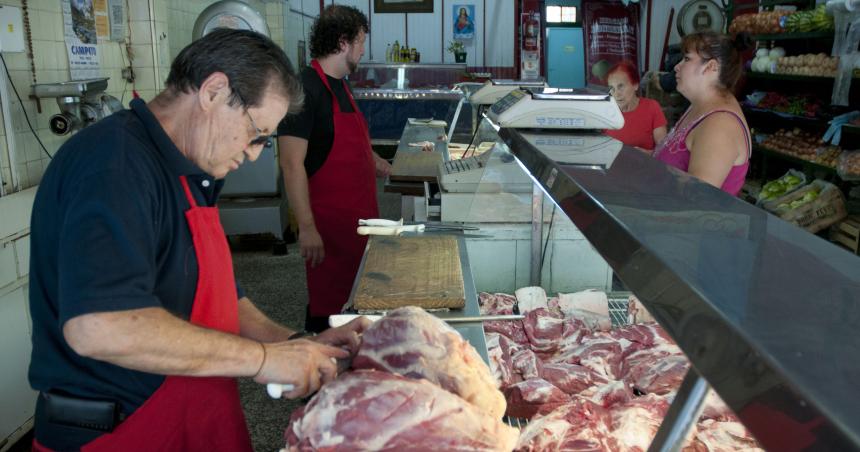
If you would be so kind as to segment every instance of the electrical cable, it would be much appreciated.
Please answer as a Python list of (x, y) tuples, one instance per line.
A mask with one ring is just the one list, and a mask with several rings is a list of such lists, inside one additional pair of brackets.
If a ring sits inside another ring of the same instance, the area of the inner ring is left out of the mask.
[[(15, 86), (2, 53), (0, 53), (0, 60), (2, 63), (5, 73), (9, 81), (14, 93), (18, 100), (27, 123), (32, 133), (46, 155), (51, 159), (54, 157), (49, 153), (32, 125), (21, 98)], [(7, 130), (6, 133), (14, 133), (14, 130), (10, 131)]]

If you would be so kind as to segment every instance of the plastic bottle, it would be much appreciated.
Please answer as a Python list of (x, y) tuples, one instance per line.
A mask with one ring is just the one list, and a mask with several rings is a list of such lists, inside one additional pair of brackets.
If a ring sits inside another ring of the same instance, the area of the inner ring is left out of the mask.
[(390, 62), (391, 61), (391, 57), (392, 47), (390, 43), (388, 43), (386, 48), (385, 55), (385, 60), (386, 62)]
[(395, 42), (392, 48), (392, 62), (398, 62), (400, 57), (400, 48), (399, 41), (395, 40)]
[(413, 46), (410, 50), (410, 54), (409, 61), (412, 62), (416, 62), (416, 56), (417, 52), (415, 48)]

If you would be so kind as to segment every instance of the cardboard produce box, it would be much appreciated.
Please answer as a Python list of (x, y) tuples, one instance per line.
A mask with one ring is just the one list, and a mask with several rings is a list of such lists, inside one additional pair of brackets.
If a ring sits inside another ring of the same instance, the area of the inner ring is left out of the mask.
[[(764, 203), (763, 208), (786, 221), (793, 223), (813, 233), (817, 232), (839, 221), (847, 216), (844, 197), (840, 190), (834, 185), (824, 181), (816, 179), (810, 184), (777, 199)], [(817, 196), (813, 196), (813, 192), (818, 192)]]

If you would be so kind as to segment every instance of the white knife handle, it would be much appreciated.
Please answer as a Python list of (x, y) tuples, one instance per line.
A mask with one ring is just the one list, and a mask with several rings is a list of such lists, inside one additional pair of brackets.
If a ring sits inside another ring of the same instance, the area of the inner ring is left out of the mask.
[(399, 235), (404, 232), (423, 232), (426, 227), (422, 224), (417, 225), (397, 226), (396, 227), (386, 226), (359, 226), (356, 232), (360, 235), (385, 235), (394, 236)]
[(404, 220), (400, 219), (399, 221), (383, 219), (359, 219), (357, 223), (361, 226), (402, 226)]
[(290, 384), (283, 384), (271, 383), (267, 385), (267, 392), (270, 397), (274, 399), (279, 399), (284, 392), (289, 392), (294, 390), (294, 385)]
[(397, 227), (387, 226), (359, 226), (357, 229), (357, 233), (360, 235), (383, 235), (394, 236), (398, 235), (401, 231), (402, 227), (398, 226)]

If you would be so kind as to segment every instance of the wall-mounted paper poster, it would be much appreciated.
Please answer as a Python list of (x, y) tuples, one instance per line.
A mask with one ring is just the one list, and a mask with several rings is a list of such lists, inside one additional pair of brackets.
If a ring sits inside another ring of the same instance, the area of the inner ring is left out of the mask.
[(101, 77), (100, 73), (95, 16), (92, 0), (62, 0), (62, 6), (64, 25), (65, 39), (69, 60), (71, 80), (81, 80)]
[(453, 12), (453, 39), (470, 39), (474, 37), (475, 27), (474, 20), (475, 6), (467, 4), (452, 4)]

